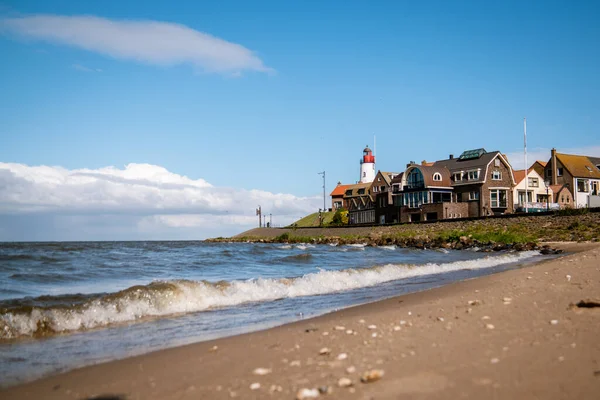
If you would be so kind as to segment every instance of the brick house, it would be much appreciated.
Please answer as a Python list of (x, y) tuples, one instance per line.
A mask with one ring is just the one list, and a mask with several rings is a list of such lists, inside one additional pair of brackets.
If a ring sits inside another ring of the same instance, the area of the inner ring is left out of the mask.
[(565, 187), (570, 192), (572, 200), (571, 204), (565, 203), (566, 208), (570, 206), (575, 208), (588, 207), (596, 207), (600, 206), (600, 163), (598, 158), (577, 155), (573, 155), (558, 153), (554, 147), (551, 151), (551, 157), (546, 166), (545, 171), (545, 176), (551, 179), (552, 185), (560, 185)]
[(424, 162), (420, 165), (412, 163), (408, 165), (399, 182), (395, 181), (392, 184), (392, 193), (394, 197), (394, 203), (399, 211), (399, 222), (432, 221), (452, 218), (467, 217), (468, 205), (464, 203), (457, 203), (456, 196), (453, 191), (450, 172), (446, 167)]
[(370, 224), (375, 223), (375, 214), (374, 199), (371, 193), (371, 188), (372, 182), (349, 185), (346, 187), (343, 198), (343, 205), (348, 211), (348, 218), (349, 224)]
[(371, 185), (371, 192), (374, 198), (375, 222), (381, 224), (390, 223), (394, 221), (394, 219), (388, 215), (388, 211), (393, 211), (393, 201), (391, 187), (392, 180), (401, 174), (397, 172), (388, 172), (378, 171)]
[(342, 182), (338, 182), (337, 186), (334, 189), (330, 194), (331, 198), (332, 205), (331, 207), (333, 211), (335, 211), (343, 207), (344, 207), (344, 195), (346, 190), (350, 185), (344, 185), (340, 183)]
[(451, 177), (451, 185), (456, 196), (456, 203), (468, 203), (468, 217), (475, 217), (496, 214), (514, 213), (513, 189), (515, 185), (514, 177), (512, 168), (506, 157), (498, 151), (488, 152), (484, 149), (466, 150), (456, 159), (451, 154), (447, 160), (436, 161), (432, 166), (437, 167), (443, 167), (449, 170)]

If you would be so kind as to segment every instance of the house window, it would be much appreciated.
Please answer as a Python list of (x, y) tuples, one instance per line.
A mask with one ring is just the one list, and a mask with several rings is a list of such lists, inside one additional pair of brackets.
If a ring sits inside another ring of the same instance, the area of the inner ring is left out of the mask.
[(552, 173), (550, 169), (547, 169), (546, 172), (546, 176), (547, 178), (551, 178)]
[(378, 192), (378, 187), (376, 186), (373, 187), (373, 192)]
[(408, 175), (407, 180), (407, 184), (409, 188), (423, 188), (424, 186), (424, 181), (423, 176), (421, 172), (418, 168), (414, 168)]
[(477, 191), (473, 191), (469, 192), (469, 200), (479, 200), (479, 192)]
[(577, 179), (577, 191), (581, 193), (588, 193), (589, 191), (589, 181), (586, 179)]
[(434, 173), (433, 178), (434, 181), (441, 181), (442, 179), (441, 174), (439, 173)]
[(528, 187), (539, 187), (539, 179), (534, 177), (529, 177), (528, 180)]
[(352, 191), (353, 191), (352, 189), (348, 189), (347, 191), (346, 189), (345, 195), (348, 196), (352, 196)]
[(502, 175), (501, 171), (495, 170), (496, 171), (492, 171), (492, 180), (500, 180), (502, 179)]
[(377, 180), (378, 182), (382, 180), (381, 179), (379, 176)]
[(392, 191), (395, 193), (400, 191), (400, 185), (398, 184), (394, 184), (392, 187)]
[(557, 168), (557, 176), (563, 176), (563, 169), (564, 168), (561, 167)]
[(453, 179), (455, 182), (463, 180), (462, 179), (462, 172), (455, 172), (457, 173), (453, 173)]
[(565, 195), (561, 196), (561, 203), (564, 203), (565, 201), (565, 197), (563, 196)]
[(490, 199), (491, 207), (494, 208), (506, 208), (507, 206), (507, 191), (502, 189), (493, 189), (491, 190), (490, 191)]
[(363, 177), (366, 177), (366, 172), (363, 172)]
[(479, 171), (477, 170), (475, 171), (469, 171), (468, 174), (468, 179), (471, 180), (478, 180), (479, 178)]
[(362, 188), (358, 190), (358, 195), (363, 195), (365, 194), (365, 190), (366, 189)]

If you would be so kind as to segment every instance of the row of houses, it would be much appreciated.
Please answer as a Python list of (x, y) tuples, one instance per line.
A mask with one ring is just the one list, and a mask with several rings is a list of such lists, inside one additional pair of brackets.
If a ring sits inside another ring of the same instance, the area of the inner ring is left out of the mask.
[(433, 162), (408, 163), (404, 171), (392, 172), (375, 171), (375, 157), (368, 145), (362, 152), (360, 180), (355, 184), (338, 184), (331, 194), (333, 210), (343, 207), (349, 211), (349, 224), (398, 223), (484, 216), (562, 208), (600, 207), (600, 158), (559, 153), (553, 148), (548, 162), (537, 161), (527, 170), (514, 170), (506, 156), (498, 151), (488, 152), (483, 148), (464, 151), (456, 158), (451, 153), (447, 159)]

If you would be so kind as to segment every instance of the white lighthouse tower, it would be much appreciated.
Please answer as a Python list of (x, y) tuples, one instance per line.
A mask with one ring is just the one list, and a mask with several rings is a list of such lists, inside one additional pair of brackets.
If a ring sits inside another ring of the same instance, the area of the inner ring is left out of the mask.
[(363, 152), (363, 157), (360, 162), (360, 183), (369, 183), (374, 181), (375, 175), (375, 157), (372, 153), (372, 151), (367, 145)]

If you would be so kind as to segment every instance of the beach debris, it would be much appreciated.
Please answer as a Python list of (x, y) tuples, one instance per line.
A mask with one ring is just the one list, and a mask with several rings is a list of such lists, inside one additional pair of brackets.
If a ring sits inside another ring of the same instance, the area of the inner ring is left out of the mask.
[(399, 321), (400, 325), (405, 325), (406, 323), (406, 321), (405, 320), (401, 320)]
[(354, 333), (354, 331), (350, 329), (348, 329), (347, 331), (346, 329), (346, 334), (350, 335)]
[(320, 394), (318, 389), (314, 388), (312, 389), (304, 388), (303, 388), (298, 391), (296, 395), (296, 399), (299, 400), (315, 398), (319, 397)]
[(411, 316), (412, 314), (412, 312), (410, 311), (408, 311), (408, 315)]
[(313, 332), (318, 330), (318, 328), (308, 328), (304, 330), (306, 331), (304, 332), (308, 333)]
[(512, 298), (508, 297), (504, 297), (503, 299), (504, 305), (506, 305), (511, 304), (512, 300)]
[(271, 385), (270, 389), (268, 390), (272, 393), (277, 392), (282, 392), (283, 390), (282, 386), (276, 385)]
[(528, 281), (529, 280), (533, 278), (531, 276), (527, 276)]
[(471, 313), (472, 312), (472, 308), (468, 308), (466, 311), (466, 313)]
[(290, 366), (295, 367), (295, 366), (299, 367), (301, 366), (301, 362), (298, 360), (294, 360), (289, 363)]
[(337, 356), (337, 360), (343, 360), (347, 359), (348, 355), (345, 353), (341, 353)]
[(393, 327), (393, 330), (396, 331), (400, 331), (402, 328), (399, 326), (397, 325)]
[(371, 330), (377, 329), (377, 326), (375, 325), (370, 325), (369, 324), (368, 329)]
[(209, 350), (209, 351), (214, 352), (218, 350), (218, 346), (214, 345), (216, 346), (211, 347)]
[(319, 349), (319, 354), (322, 355), (329, 355), (331, 353), (331, 349), (330, 349), (326, 347)]
[(344, 331), (345, 329), (345, 327), (343, 326), (335, 326), (334, 329), (340, 331)]
[(372, 333), (371, 337), (375, 338), (379, 335), (375, 332), (373, 333)]
[(492, 324), (486, 324), (485, 328), (486, 326), (486, 328), (491, 330), (495, 329), (495, 326)]
[(480, 300), (475, 299), (477, 300), (472, 300), (468, 301), (468, 305), (471, 306), (479, 305), (481, 304)]
[(346, 368), (346, 371), (348, 374), (352, 374), (356, 372), (356, 370), (355, 366), (350, 366)]
[(551, 320), (550, 323), (552, 325), (556, 325), (558, 324), (558, 320), (554, 319), (555, 320)]
[(374, 382), (382, 378), (384, 374), (384, 371), (379, 369), (374, 369), (372, 370), (366, 371), (361, 377), (361, 382), (365, 383), (369, 383)]
[(571, 304), (572, 308), (574, 306), (580, 308), (593, 308), (600, 307), (600, 300), (594, 299), (584, 299), (586, 300), (582, 300), (575, 304)]
[(324, 336), (328, 336), (329, 334), (330, 333), (326, 331), (321, 334)]
[(261, 385), (261, 384), (257, 382), (250, 384), (250, 389), (252, 390), (256, 390), (260, 389)]
[(333, 393), (333, 389), (329, 386), (328, 386), (325, 385), (318, 388), (320, 394), (329, 394)]
[(497, 358), (493, 358), (489, 361), (493, 364), (495, 364), (499, 362), (500, 360)]
[(444, 318), (442, 317), (437, 317), (437, 321), (442, 322), (444, 322)]
[(346, 377), (343, 377), (338, 380), (338, 386), (341, 387), (349, 387), (353, 385), (353, 384), (352, 380)]
[(365, 322), (365, 320), (364, 319), (360, 319), (358, 322), (362, 324), (366, 323)]
[(489, 320), (492, 318), (486, 315), (484, 316), (480, 319), (485, 320)]
[(260, 367), (255, 369), (254, 369), (253, 373), (256, 375), (266, 375), (272, 372), (272, 370), (270, 369)]
[(570, 282), (571, 280), (571, 275), (567, 274), (566, 277), (567, 281)]

